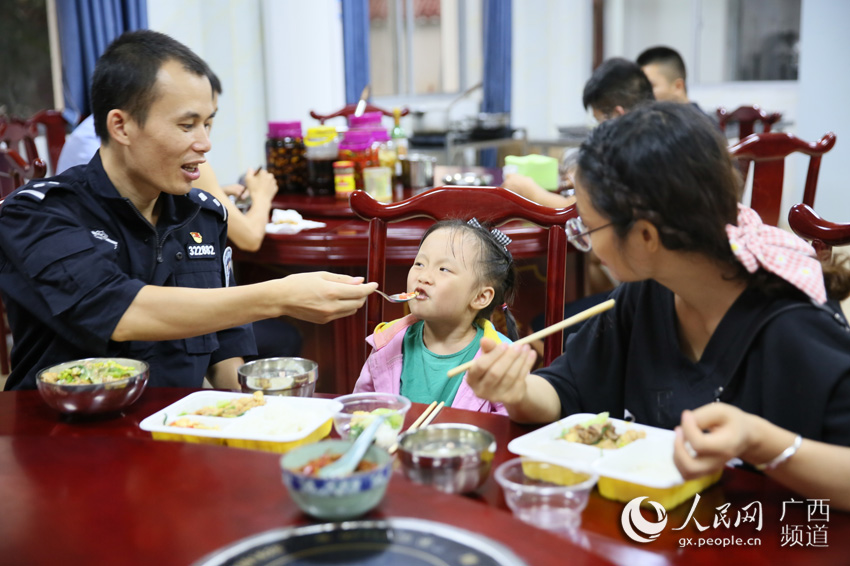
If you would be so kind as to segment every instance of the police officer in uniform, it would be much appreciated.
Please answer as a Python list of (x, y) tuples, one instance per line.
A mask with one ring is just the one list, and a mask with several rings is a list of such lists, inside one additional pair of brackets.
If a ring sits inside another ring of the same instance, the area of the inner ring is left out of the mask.
[(92, 84), (93, 115), (102, 147), (88, 165), (75, 167), (56, 177), (31, 182), (8, 197), (0, 208), (0, 289), (14, 337), (13, 368), (6, 389), (34, 388), (37, 370), (56, 363), (91, 356), (121, 356), (145, 360), (151, 364), (151, 386), (201, 387), (205, 374), (216, 388), (238, 388), (236, 370), (245, 355), (255, 354), (254, 339), (247, 322), (286, 315), (313, 322), (325, 322), (354, 313), (376, 287), (357, 278), (321, 272), (299, 274), (251, 285), (232, 287), (230, 250), (226, 246), (226, 208), (207, 193), (191, 188), (210, 146), (209, 130), (215, 111), (210, 69), (194, 52), (166, 35), (145, 30), (123, 34), (110, 45), (98, 62)]

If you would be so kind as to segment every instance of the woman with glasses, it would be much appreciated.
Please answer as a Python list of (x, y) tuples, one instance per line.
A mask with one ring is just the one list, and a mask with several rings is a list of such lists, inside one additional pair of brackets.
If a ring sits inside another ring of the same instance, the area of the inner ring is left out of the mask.
[(617, 305), (570, 337), (564, 353), (551, 366), (530, 374), (535, 355), (526, 349), (482, 342), (483, 354), (466, 376), (477, 396), (504, 404), (514, 421), (549, 422), (573, 413), (610, 411), (611, 416), (671, 429), (678, 425), (682, 411), (716, 401), (724, 401), (811, 439), (850, 445), (850, 331), (836, 301), (850, 294), (850, 276), (845, 261), (822, 267), (810, 245), (787, 232), (763, 225), (755, 212), (738, 204), (740, 182), (723, 139), (706, 115), (686, 104), (655, 103), (598, 126), (581, 148), (576, 178), (577, 218), (566, 225), (571, 243), (580, 250), (593, 250), (615, 278), (623, 282), (612, 294)]

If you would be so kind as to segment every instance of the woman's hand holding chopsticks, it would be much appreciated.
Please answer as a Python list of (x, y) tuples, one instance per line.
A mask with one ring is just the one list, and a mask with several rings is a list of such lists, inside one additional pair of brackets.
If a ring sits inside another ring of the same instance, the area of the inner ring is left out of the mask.
[(467, 382), (477, 396), (483, 399), (508, 405), (519, 403), (523, 400), (526, 394), (526, 379), (534, 365), (536, 358), (536, 352), (528, 345), (519, 345), (501, 344), (486, 338), (482, 338), (480, 346), (483, 354), (476, 358), (466, 375)]

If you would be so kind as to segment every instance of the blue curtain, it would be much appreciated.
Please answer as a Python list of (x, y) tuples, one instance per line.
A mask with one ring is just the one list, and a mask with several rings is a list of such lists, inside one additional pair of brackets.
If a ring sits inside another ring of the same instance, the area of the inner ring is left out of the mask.
[(369, 53), (369, 0), (341, 0), (342, 8), (346, 103), (356, 103), (359, 99), (363, 89), (370, 81)]
[(123, 32), (147, 28), (147, 9), (146, 0), (61, 0), (56, 2), (58, 23), (62, 57), (65, 107), (64, 117), (70, 124), (76, 124), (80, 117), (91, 113), (90, 84), (96, 61), (109, 44)]
[[(483, 79), (483, 97), (481, 107), (482, 112), (510, 112), (511, 108), (512, 26), (512, 0), (486, 0), (483, 4), (483, 56), (484, 60)], [(482, 166), (495, 168), (497, 157), (496, 150), (480, 151), (479, 159)]]

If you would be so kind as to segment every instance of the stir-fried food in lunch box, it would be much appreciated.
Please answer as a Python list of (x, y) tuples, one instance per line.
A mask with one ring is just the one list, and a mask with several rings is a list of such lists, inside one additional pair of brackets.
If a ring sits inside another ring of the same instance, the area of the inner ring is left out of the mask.
[(43, 372), (42, 379), (47, 382), (68, 385), (80, 385), (97, 384), (122, 380), (130, 377), (139, 373), (137, 368), (121, 365), (111, 359), (107, 361), (87, 362), (69, 367), (59, 372)]
[(219, 402), (215, 405), (203, 407), (191, 414), (198, 415), (220, 417), (237, 417), (242, 415), (252, 408), (265, 405), (266, 401), (262, 392), (258, 391), (249, 397), (241, 397)]
[(219, 426), (205, 424), (191, 419), (187, 417), (181, 417), (168, 424), (168, 426), (183, 428), (187, 428), (203, 430), (220, 430)]
[(584, 422), (563, 430), (559, 437), (567, 441), (595, 446), (602, 449), (613, 449), (620, 448), (636, 440), (646, 438), (646, 432), (633, 429), (628, 429), (621, 434), (617, 432), (614, 424), (609, 418), (609, 412), (604, 412)]

